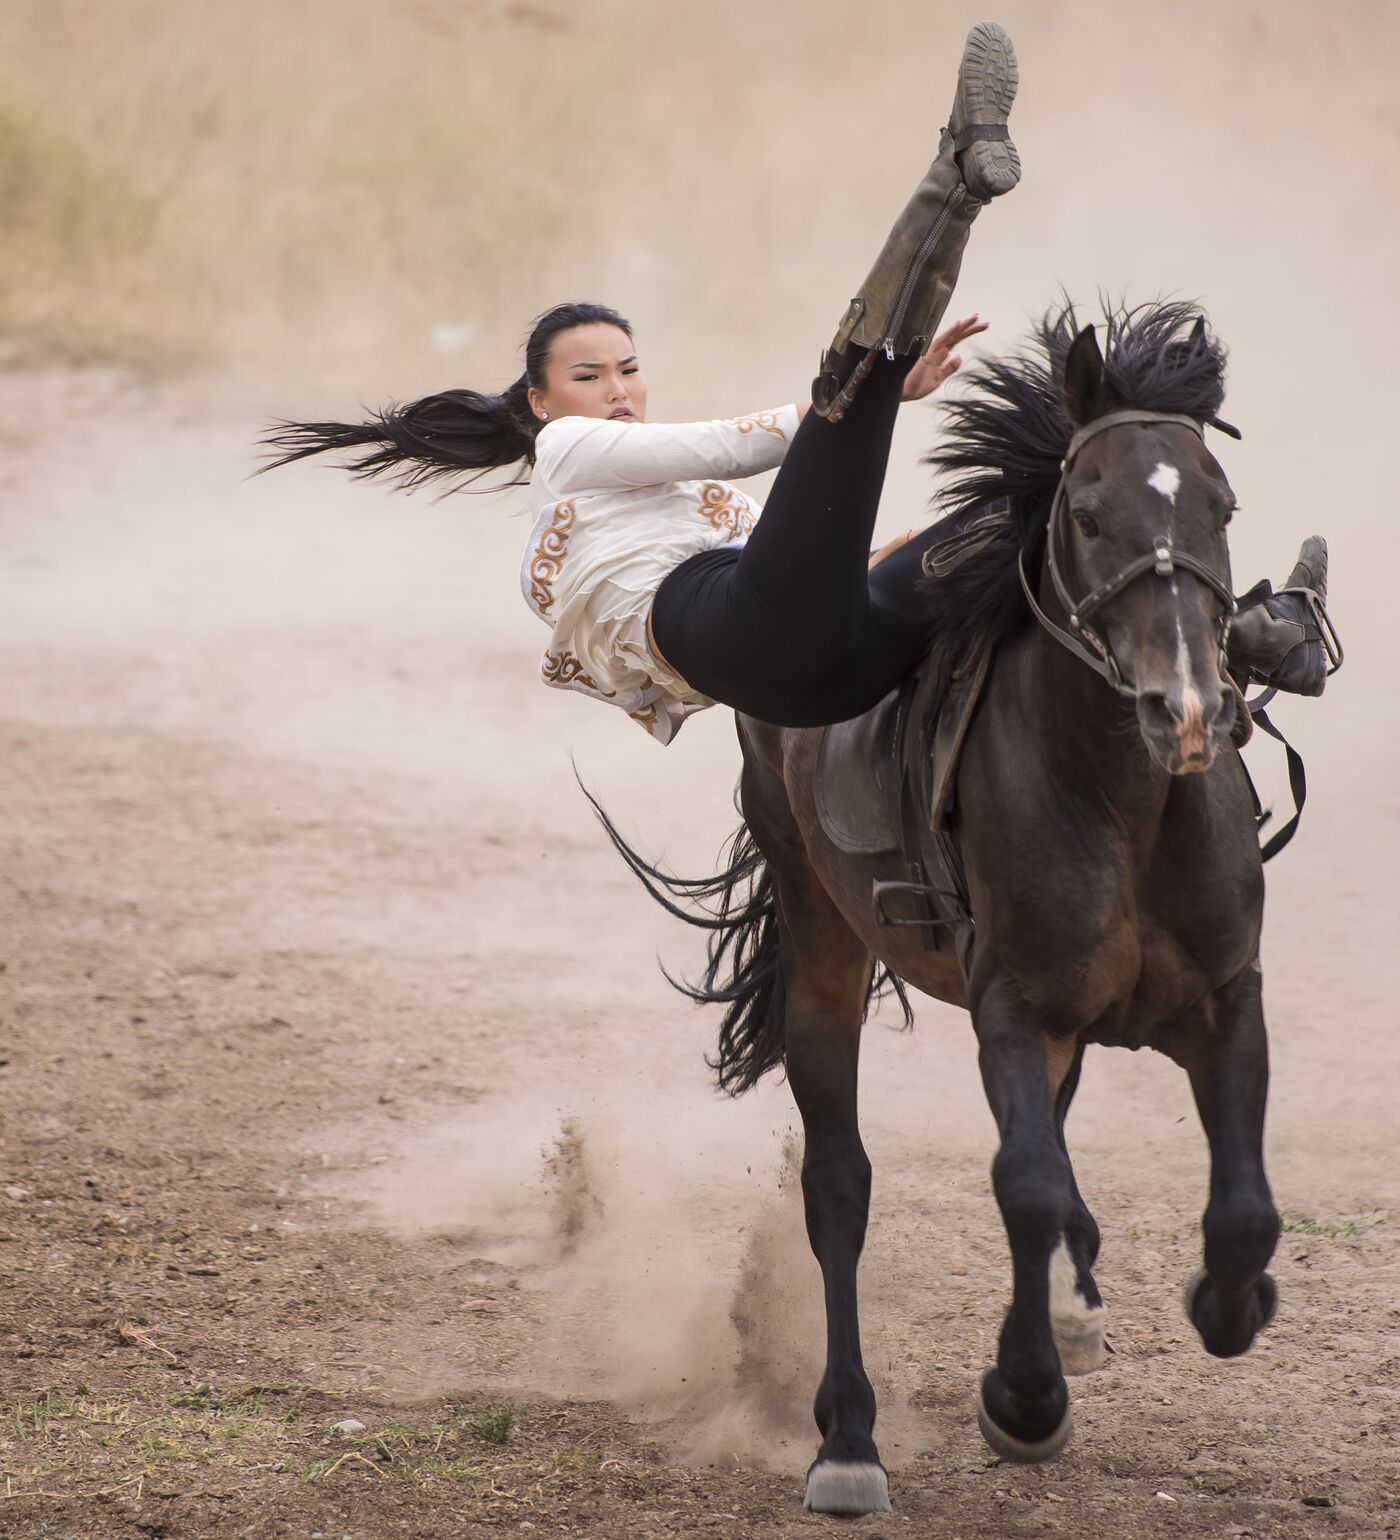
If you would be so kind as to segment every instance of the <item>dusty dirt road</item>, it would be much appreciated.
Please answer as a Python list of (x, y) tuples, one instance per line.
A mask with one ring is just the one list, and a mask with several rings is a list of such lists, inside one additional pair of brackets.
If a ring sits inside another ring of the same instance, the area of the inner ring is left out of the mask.
[[(729, 825), (737, 752), (725, 712), (700, 717), (665, 755), (621, 717), (533, 683), (542, 631), (514, 595), (522, 522), (497, 506), (400, 500), (314, 470), (248, 483), (250, 421), (210, 417), (180, 394), (93, 372), (3, 374), (0, 574), (0, 1061), (5, 1103), (0, 1228), (5, 1535), (127, 1536), (797, 1535), (828, 1524), (799, 1510), (820, 1344), (816, 1268), (806, 1253), (786, 1162), (793, 1109), (781, 1084), (732, 1105), (712, 1094), (701, 1058), (715, 1025), (667, 990), (652, 959), (693, 966), (692, 943), (633, 887), (585, 811), (568, 754), (634, 836), (684, 869), (705, 869)], [(1379, 751), (1396, 728), (1373, 645), (1361, 513), (1330, 522), (1352, 664), (1323, 701), (1280, 712), (1310, 755), (1316, 803), (1299, 843), (1272, 871), (1265, 975), (1276, 1059), (1269, 1156), (1286, 1228), (1277, 1258), (1281, 1316), (1246, 1361), (1212, 1362), (1186, 1327), (1177, 1298), (1197, 1259), (1205, 1148), (1180, 1075), (1139, 1055), (1092, 1057), (1070, 1131), (1082, 1185), (1103, 1226), (1111, 1365), (1073, 1387), (1077, 1437), (1057, 1464), (1018, 1470), (991, 1459), (972, 1422), (973, 1387), (992, 1353), (1009, 1274), (987, 1172), (993, 1142), (965, 1017), (923, 1001), (915, 1034), (869, 1027), (863, 1110), (877, 1179), (863, 1305), (896, 1512), (854, 1525), (863, 1536), (1382, 1535), (1400, 1522), (1400, 1195), (1394, 1168), (1394, 773)]]

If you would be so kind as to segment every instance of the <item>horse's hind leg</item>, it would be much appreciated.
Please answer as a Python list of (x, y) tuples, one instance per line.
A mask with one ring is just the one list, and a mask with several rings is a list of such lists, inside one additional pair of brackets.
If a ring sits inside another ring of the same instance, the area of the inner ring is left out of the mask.
[[(983, 1377), (978, 1422), (991, 1449), (1008, 1459), (1029, 1463), (1051, 1458), (1062, 1450), (1071, 1433), (1069, 1401), (1051, 1321), (1051, 1299), (1056, 1257), (1076, 1216), (1073, 1174), (1060, 1134), (1059, 1096), (1076, 1062), (1076, 1044), (1049, 1034), (1013, 988), (994, 982), (981, 991), (974, 1010), (981, 1072), (1002, 1141), (993, 1163), (993, 1185), (1007, 1231), (1013, 1266), (1013, 1297), (1002, 1328), (996, 1365)], [(1080, 1229), (1080, 1242), (1087, 1247), (1088, 1235)]]
[[(1106, 1354), (1103, 1302), (1092, 1273), (1100, 1247), (1099, 1228), (1079, 1189), (1070, 1163), (1071, 1209), (1062, 1235), (1050, 1261), (1050, 1310), (1052, 1330), (1064, 1375), (1082, 1375), (1102, 1367)], [(1065, 1135), (1065, 1121), (1080, 1078), (1085, 1045), (1080, 1043), (1056, 1098), (1055, 1115), (1058, 1141), (1066, 1160), (1070, 1160)]]
[(1268, 1077), (1268, 1052), (1261, 997), (1261, 975), (1250, 967), (1217, 994), (1214, 1023), (1201, 1025), (1171, 1054), (1186, 1067), (1209, 1144), (1211, 1157), (1210, 1194), (1204, 1217), (1204, 1271), (1187, 1287), (1187, 1311), (1207, 1350), (1217, 1357), (1235, 1357), (1248, 1350), (1259, 1331), (1270, 1323), (1277, 1305), (1277, 1287), (1265, 1269), (1275, 1249), (1281, 1225), (1264, 1170), (1262, 1144)]
[(813, 1410), (823, 1441), (808, 1475), (805, 1506), (821, 1512), (850, 1515), (889, 1509), (888, 1484), (873, 1438), (877, 1402), (862, 1362), (857, 1301), (857, 1268), (866, 1233), (872, 1170), (860, 1137), (857, 1113), (857, 1071), (862, 1021), (870, 977), (870, 956), (816, 881), (804, 858), (790, 848), (777, 878), (786, 992), (785, 1032), (787, 1076), (805, 1129), (802, 1185), (809, 1242), (822, 1270), (827, 1327), (827, 1358)]

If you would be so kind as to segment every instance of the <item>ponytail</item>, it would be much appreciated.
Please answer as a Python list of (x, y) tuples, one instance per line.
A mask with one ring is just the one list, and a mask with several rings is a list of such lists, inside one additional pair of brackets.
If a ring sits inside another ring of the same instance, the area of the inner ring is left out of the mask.
[[(405, 491), (439, 480), (453, 483), (448, 489), (496, 491), (527, 483), (535, 457), (535, 438), (542, 425), (529, 407), (528, 388), (542, 386), (553, 336), (575, 326), (599, 323), (616, 325), (631, 339), (631, 325), (611, 308), (594, 304), (577, 303), (557, 306), (534, 322), (526, 347), (526, 371), (499, 396), (461, 388), (431, 395), (403, 406), (391, 404), (361, 424), (280, 421), (259, 441), (275, 453), (261, 469), (267, 470), (325, 452), (348, 454), (341, 464), (358, 478), (384, 477)], [(474, 485), (489, 471), (512, 467), (516, 470), (509, 479), (485, 488)]]
[[(264, 469), (269, 469), (325, 452), (349, 453), (341, 464), (358, 478), (385, 477), (398, 487), (408, 491), (432, 481), (455, 478), (466, 486), (491, 470), (534, 461), (534, 427), (540, 426), (527, 405), (528, 378), (523, 375), (502, 394), (491, 395), (465, 389), (441, 392), (402, 406), (391, 404), (363, 423), (313, 422), (282, 422), (260, 440), (276, 452)], [(522, 468), (500, 488), (523, 484), (528, 478)]]

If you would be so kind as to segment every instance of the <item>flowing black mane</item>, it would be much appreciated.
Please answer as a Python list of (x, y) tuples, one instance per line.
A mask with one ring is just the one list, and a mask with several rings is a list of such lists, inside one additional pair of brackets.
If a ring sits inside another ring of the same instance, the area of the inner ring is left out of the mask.
[[(1065, 359), (1083, 323), (1070, 304), (1045, 315), (1022, 353), (981, 363), (967, 377), (971, 392), (944, 405), (947, 440), (924, 460), (950, 476), (937, 498), (944, 513), (958, 514), (1004, 498), (1009, 505), (1015, 539), (997, 541), (944, 577), (926, 579), (931, 598), (930, 641), (944, 671), (973, 650), (996, 643), (1027, 613), (1016, 570), (1017, 551), (1025, 550), (1028, 568), (1038, 559), (1060, 470), (1074, 430), (1063, 400)], [(1187, 415), (1205, 423), (1215, 417), (1224, 400), (1225, 347), (1207, 329), (1198, 307), (1185, 302), (1161, 301), (1134, 308), (1104, 306), (1102, 346), (1108, 395), (1104, 410), (1139, 409)]]

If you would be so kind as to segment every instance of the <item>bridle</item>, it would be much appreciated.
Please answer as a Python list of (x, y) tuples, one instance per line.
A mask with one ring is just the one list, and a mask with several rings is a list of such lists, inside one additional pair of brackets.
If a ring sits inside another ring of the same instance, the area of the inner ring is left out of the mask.
[(1238, 604), (1227, 581), (1189, 553), (1175, 550), (1165, 532), (1153, 538), (1152, 551), (1133, 560), (1116, 575), (1078, 601), (1071, 596), (1062, 576), (1056, 553), (1068, 502), (1067, 481), (1080, 451), (1089, 440), (1111, 428), (1134, 424), (1174, 424), (1189, 428), (1198, 438), (1205, 439), (1202, 424), (1190, 416), (1142, 410), (1125, 410), (1109, 413), (1078, 429), (1069, 443), (1052, 503), (1046, 535), (1047, 564), (1053, 588), (1068, 617), (1068, 631), (1049, 618), (1038, 603), (1026, 572), (1023, 552), (1017, 555), (1021, 583), (1031, 610), (1043, 628), (1071, 652), (1102, 676), (1119, 695), (1136, 699), (1137, 689), (1126, 681), (1106, 638), (1089, 623), (1096, 613), (1141, 577), (1171, 578), (1176, 570), (1184, 571), (1202, 580), (1222, 602), (1219, 630), (1220, 668), (1224, 675), (1226, 636)]

